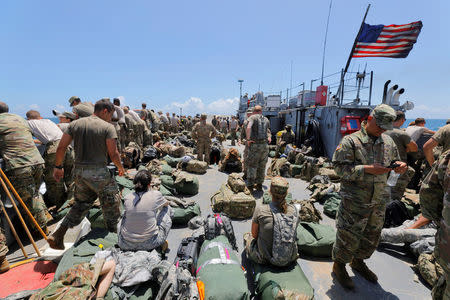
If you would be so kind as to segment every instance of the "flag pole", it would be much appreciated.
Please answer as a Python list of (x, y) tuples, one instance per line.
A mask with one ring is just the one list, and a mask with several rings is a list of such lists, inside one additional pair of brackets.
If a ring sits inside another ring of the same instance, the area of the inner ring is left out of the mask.
[(356, 47), (357, 41), (361, 32), (363, 28), (364, 23), (370, 7), (372, 5), (370, 4), (369, 3), (367, 8), (363, 19), (358, 33), (355, 39), (348, 59), (346, 65), (344, 69), (344, 76), (347, 71), (351, 61), (353, 53)]

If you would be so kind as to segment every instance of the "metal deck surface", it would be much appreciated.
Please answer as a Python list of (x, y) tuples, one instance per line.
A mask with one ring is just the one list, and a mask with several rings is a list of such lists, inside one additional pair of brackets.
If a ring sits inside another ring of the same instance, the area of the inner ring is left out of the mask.
[[(373, 299), (431, 299), (431, 290), (425, 286), (412, 269), (413, 261), (411, 257), (401, 252), (402, 248), (398, 247), (394, 251), (380, 247), (367, 262), (368, 266), (379, 276), (379, 284), (370, 283), (347, 267), (350, 275), (353, 279), (356, 287), (354, 291), (348, 291), (342, 288), (331, 275), (332, 265), (331, 259), (317, 259), (305, 257), (301, 257), (298, 262), (315, 290), (315, 299), (362, 299), (366, 300)], [(199, 194), (193, 197), (199, 204), (204, 217), (211, 213), (210, 198), (227, 179), (228, 175), (217, 171), (218, 166), (211, 166), (205, 175), (197, 175), (200, 183)], [(169, 261), (173, 261), (179, 244), (182, 238), (191, 236), (192, 232), (188, 227), (171, 229), (168, 239), (170, 251), (168, 255)], [(294, 199), (309, 199), (310, 192), (306, 189), (308, 183), (299, 179), (288, 178), (290, 185), (289, 191), (293, 194)], [(242, 221), (232, 221), (241, 257), (243, 250), (243, 234), (250, 231), (251, 219)], [(13, 262), (23, 259), (20, 249), (9, 252), (8, 259)], [(322, 214), (323, 218), (322, 223), (334, 226), (335, 221)], [(45, 240), (39, 240), (37, 246), (42, 247), (46, 245)], [(270, 181), (266, 180), (264, 184), (264, 190), (268, 189)], [(257, 195), (257, 203), (261, 203), (262, 192)], [(33, 252), (31, 245), (26, 245), (29, 254)], [(322, 205), (315, 203), (317, 208), (323, 212)], [(228, 148), (231, 141), (227, 141), (223, 143)], [(242, 154), (243, 147), (237, 147)]]

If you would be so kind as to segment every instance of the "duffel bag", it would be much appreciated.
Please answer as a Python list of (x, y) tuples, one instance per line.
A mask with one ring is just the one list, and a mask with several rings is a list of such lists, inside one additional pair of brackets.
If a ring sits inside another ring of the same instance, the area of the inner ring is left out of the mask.
[(172, 146), (169, 150), (169, 155), (176, 158), (180, 158), (184, 156), (185, 154), (185, 150), (184, 146)]
[(290, 167), (290, 172), (292, 177), (293, 177), (297, 176), (301, 174), (301, 171), (302, 169), (300, 165), (291, 164)]
[(324, 214), (325, 214), (331, 218), (335, 219), (337, 215), (338, 209), (341, 201), (341, 197), (339, 193), (334, 192), (327, 194), (321, 199), (325, 201), (323, 207)]
[(250, 293), (247, 287), (247, 281), (243, 270), (240, 265), (238, 256), (229, 243), (227, 237), (222, 235), (210, 240), (205, 240), (201, 248), (196, 267), (196, 273), (198, 281), (197, 285), (201, 285), (205, 287), (200, 293), (205, 293), (199, 297), (202, 299), (227, 300), (231, 299), (240, 300), (245, 300), (250, 298)]
[(185, 195), (194, 195), (198, 194), (199, 187), (199, 183), (198, 178), (186, 172), (181, 171), (177, 171), (173, 173), (173, 177), (175, 177), (174, 186), (178, 194)]
[(173, 210), (172, 224), (175, 225), (185, 225), (193, 218), (200, 215), (201, 213), (200, 206), (196, 203), (194, 204), (189, 206), (185, 208), (179, 207), (174, 207)]
[(260, 300), (285, 299), (314, 299), (314, 290), (306, 276), (299, 265), (296, 263), (288, 267), (280, 268), (257, 264), (254, 264), (255, 278), (256, 293)]
[(302, 254), (314, 257), (331, 257), (332, 248), (336, 238), (336, 233), (335, 229), (328, 225), (305, 222), (300, 222), (297, 228), (297, 243), (298, 249), (300, 254)]
[(211, 201), (212, 208), (213, 212), (217, 213), (221, 212), (232, 218), (250, 218), (253, 214), (256, 205), (256, 201), (254, 197), (250, 194), (246, 194), (243, 192), (235, 193), (225, 184), (223, 184), (217, 193), (212, 196)]
[(185, 169), (187, 172), (197, 174), (205, 174), (208, 168), (208, 166), (207, 162), (196, 160), (193, 159), (188, 162), (187, 163)]
[(162, 164), (161, 167), (161, 171), (163, 175), (166, 175), (171, 176), (172, 172), (173, 172), (173, 168), (167, 164)]
[(163, 157), (163, 161), (164, 159), (167, 163), (167, 164), (173, 168), (175, 168), (177, 165), (181, 160), (181, 158), (175, 158), (168, 155), (167, 155)]

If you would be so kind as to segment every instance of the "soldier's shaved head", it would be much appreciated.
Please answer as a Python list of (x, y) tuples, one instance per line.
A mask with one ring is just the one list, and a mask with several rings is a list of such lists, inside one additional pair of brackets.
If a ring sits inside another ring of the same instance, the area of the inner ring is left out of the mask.
[(0, 101), (0, 113), (5, 113), (9, 112), (9, 108), (7, 104), (5, 103)]
[(256, 105), (253, 110), (254, 113), (261, 113), (262, 111), (262, 107), (260, 105)]
[(41, 118), (41, 116), (39, 112), (35, 110), (29, 110), (26, 114), (27, 119), (32, 120), (42, 119)]

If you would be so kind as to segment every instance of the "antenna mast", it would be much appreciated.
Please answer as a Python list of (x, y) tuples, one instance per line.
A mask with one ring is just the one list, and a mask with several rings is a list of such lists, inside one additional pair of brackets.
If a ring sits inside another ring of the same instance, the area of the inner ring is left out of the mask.
[(332, 0), (330, 0), (329, 11), (327, 21), (325, 36), (324, 42), (323, 55), (322, 65), (321, 80), (321, 85), (323, 85), (324, 68), (325, 58), (325, 52), (326, 48), (327, 36), (329, 24), (329, 20), (331, 12), (332, 4)]

